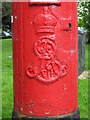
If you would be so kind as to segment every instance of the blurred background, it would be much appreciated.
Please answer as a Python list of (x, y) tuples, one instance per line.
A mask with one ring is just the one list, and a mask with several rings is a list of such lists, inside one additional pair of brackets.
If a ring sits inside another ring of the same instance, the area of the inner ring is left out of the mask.
[(0, 18), (1, 18), (0, 23), (2, 23), (0, 31), (0, 37), (4, 38), (8, 37), (12, 37), (11, 26), (11, 3), (10, 2), (6, 3), (8, 2), (3, 2), (2, 5), (2, 16)]

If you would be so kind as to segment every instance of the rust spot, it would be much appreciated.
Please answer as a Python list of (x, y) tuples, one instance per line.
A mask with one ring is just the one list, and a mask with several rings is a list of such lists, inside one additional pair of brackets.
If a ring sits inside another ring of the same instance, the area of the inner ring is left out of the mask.
[(25, 115), (21, 113), (17, 113), (17, 116), (16, 117), (20, 119), (23, 119), (21, 118), (25, 117)]

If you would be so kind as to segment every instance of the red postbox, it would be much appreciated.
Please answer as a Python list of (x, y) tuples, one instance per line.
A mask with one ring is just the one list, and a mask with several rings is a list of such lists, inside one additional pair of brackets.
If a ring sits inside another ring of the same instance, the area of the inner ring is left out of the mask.
[(46, 119), (75, 118), (79, 118), (78, 99), (78, 42), (77, 19), (77, 2), (62, 2), (59, 0), (41, 0), (43, 1), (37, 0), (30, 0), (27, 2), (22, 2), (12, 3), (12, 11), (13, 19), (12, 23), (13, 35), (13, 60), (14, 92), (14, 109), (12, 117), (15, 118), (20, 118), (41, 119)]

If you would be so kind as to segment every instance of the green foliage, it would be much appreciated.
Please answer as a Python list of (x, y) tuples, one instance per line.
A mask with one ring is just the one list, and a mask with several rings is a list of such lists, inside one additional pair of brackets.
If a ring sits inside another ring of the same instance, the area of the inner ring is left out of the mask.
[(84, 26), (83, 21), (83, 19), (78, 19), (78, 27), (83, 27)]
[[(12, 58), (7, 57), (9, 56), (12, 56), (12, 40), (9, 40), (5, 39), (7, 40), (2, 40), (2, 117), (5, 118), (11, 118), (13, 107), (13, 71)], [(1, 40), (0, 43), (1, 45)]]
[(88, 118), (88, 80), (80, 80), (79, 78), (78, 83), (78, 101), (80, 113), (80, 118), (85, 118), (83, 119)]
[(82, 25), (83, 28), (84, 26), (87, 30), (87, 35), (89, 44), (90, 42), (90, 1), (88, 2), (83, 3), (85, 2), (79, 2), (78, 5), (78, 18), (82, 20), (78, 20), (82, 22), (81, 23), (79, 22), (80, 27)]
[(85, 51), (86, 49), (85, 54), (85, 59), (86, 63), (85, 64), (85, 68), (86, 70), (90, 70), (89, 57), (90, 59), (90, 45), (88, 44), (86, 44), (86, 47)]

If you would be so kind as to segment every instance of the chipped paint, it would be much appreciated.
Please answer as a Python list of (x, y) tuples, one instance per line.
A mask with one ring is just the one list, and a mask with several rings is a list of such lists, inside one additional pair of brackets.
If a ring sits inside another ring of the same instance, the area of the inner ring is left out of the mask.
[(21, 108), (21, 111), (23, 111), (23, 108)]
[(45, 112), (46, 115), (49, 115), (49, 112)]

